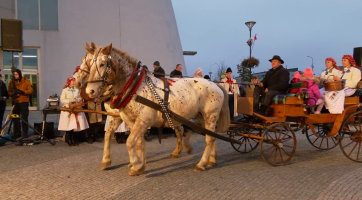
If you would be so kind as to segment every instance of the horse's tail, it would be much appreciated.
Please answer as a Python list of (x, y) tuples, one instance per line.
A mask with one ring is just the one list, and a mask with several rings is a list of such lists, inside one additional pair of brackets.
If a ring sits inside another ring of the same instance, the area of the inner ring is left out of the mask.
[(216, 132), (225, 132), (229, 129), (230, 123), (230, 116), (228, 102), (228, 95), (227, 91), (222, 87), (223, 86), (217, 85), (223, 92), (224, 96), (224, 98), (222, 106), (219, 117), (219, 121), (216, 130)]

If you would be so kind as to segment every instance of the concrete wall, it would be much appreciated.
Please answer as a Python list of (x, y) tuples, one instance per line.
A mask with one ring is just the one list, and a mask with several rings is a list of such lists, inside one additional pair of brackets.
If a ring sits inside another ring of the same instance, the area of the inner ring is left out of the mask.
[[(105, 1), (93, 0), (58, 0), (58, 17), (59, 31), (23, 30), (24, 47), (40, 47), (40, 58), (39, 74), (40, 108), (44, 107), (44, 100), (49, 96), (55, 93), (60, 94), (62, 87), (65, 83), (67, 78), (71, 76), (76, 66), (80, 65), (82, 57), (86, 54), (84, 48), (86, 42), (93, 42), (97, 45), (105, 46), (112, 42), (114, 47), (120, 48), (141, 61), (152, 69), (152, 65), (155, 60), (160, 61), (161, 65), (167, 73), (171, 72), (178, 63), (184, 65), (184, 61), (181, 44), (171, 0), (154, 0), (150, 1), (142, 0), (109, 0)], [(15, 4), (13, 0), (1, 0), (0, 5), (0, 18), (15, 18)], [(184, 74), (186, 74), (186, 68), (184, 67)]]

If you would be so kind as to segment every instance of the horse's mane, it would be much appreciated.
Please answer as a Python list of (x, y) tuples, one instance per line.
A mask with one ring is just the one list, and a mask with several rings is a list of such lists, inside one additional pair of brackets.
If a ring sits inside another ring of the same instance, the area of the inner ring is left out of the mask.
[(132, 66), (136, 66), (137, 64), (137, 59), (134, 58), (130, 56), (125, 52), (117, 48), (113, 47), (112, 48), (112, 52), (114, 52), (118, 54), (123, 58), (127, 59)]

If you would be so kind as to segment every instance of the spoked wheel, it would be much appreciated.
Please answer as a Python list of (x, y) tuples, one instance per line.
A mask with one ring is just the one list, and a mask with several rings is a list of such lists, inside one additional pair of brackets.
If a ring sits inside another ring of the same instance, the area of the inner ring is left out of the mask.
[(341, 128), (340, 131), (339, 145), (344, 155), (351, 160), (358, 162), (362, 162), (362, 150), (361, 146), (362, 140), (362, 111), (360, 111), (350, 115), (343, 123)]
[(294, 133), (290, 127), (284, 123), (277, 123), (268, 127), (263, 133), (262, 138), (263, 138), (260, 142), (260, 149), (263, 159), (270, 164), (276, 166), (285, 165), (292, 157), (295, 151), (296, 147), (296, 138)]
[(249, 137), (245, 137), (239, 134), (241, 133), (253, 135), (257, 136), (261, 136), (261, 132), (262, 131), (251, 128), (246, 128), (244, 129), (235, 129), (231, 132), (228, 132), (230, 138), (237, 140), (242, 142), (244, 144), (240, 144), (232, 143), (231, 141), (231, 146), (238, 152), (243, 154), (252, 152), (255, 148), (256, 149), (259, 144), (259, 143), (258, 139), (251, 138)]
[(338, 144), (336, 137), (328, 137), (328, 135), (331, 131), (333, 127), (333, 124), (315, 124), (314, 126), (316, 134), (319, 136), (317, 138), (317, 136), (313, 134), (312, 130), (306, 131), (306, 133), (307, 139), (312, 146), (318, 149), (324, 150), (328, 150), (333, 148), (337, 146)]

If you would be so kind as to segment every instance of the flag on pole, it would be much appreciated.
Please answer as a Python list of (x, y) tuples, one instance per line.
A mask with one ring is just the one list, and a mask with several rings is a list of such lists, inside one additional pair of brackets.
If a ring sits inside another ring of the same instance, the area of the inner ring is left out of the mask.
[(254, 40), (257, 40), (256, 34), (255, 33)]

